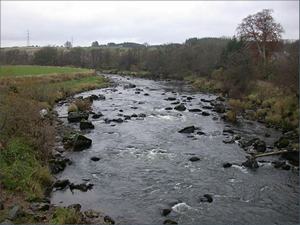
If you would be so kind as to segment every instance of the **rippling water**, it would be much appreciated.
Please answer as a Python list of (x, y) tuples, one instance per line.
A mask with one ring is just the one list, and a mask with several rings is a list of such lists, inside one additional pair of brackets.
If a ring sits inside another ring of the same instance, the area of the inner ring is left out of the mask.
[[(264, 140), (270, 145), (281, 135), (274, 130), (266, 128), (258, 123), (251, 123), (245, 122), (237, 126), (233, 126), (222, 121), (219, 115), (209, 110), (210, 116), (203, 116), (199, 113), (185, 111), (181, 112), (174, 110), (166, 111), (166, 107), (174, 107), (169, 100), (165, 102), (164, 98), (174, 96), (182, 100), (184, 95), (195, 97), (191, 101), (186, 103), (187, 108), (201, 108), (208, 103), (202, 103), (200, 98), (215, 99), (217, 96), (191, 92), (189, 88), (176, 82), (161, 82), (149, 80), (122, 77), (115, 75), (108, 76), (118, 84), (116, 92), (110, 88), (86, 92), (79, 95), (84, 97), (93, 94), (103, 94), (107, 97), (105, 101), (94, 101), (92, 109), (96, 112), (101, 111), (105, 116), (91, 121), (96, 127), (85, 135), (93, 140), (92, 148), (79, 152), (71, 152), (66, 155), (74, 162), (57, 177), (61, 179), (66, 178), (75, 183), (81, 183), (85, 178), (95, 185), (91, 191), (85, 192), (67, 190), (53, 192), (52, 203), (59, 205), (68, 205), (74, 203), (80, 203), (84, 209), (90, 209), (101, 210), (115, 219), (118, 224), (162, 224), (166, 217), (160, 216), (161, 209), (173, 206), (171, 214), (167, 216), (181, 224), (299, 224), (299, 185), (297, 172), (274, 169), (270, 163), (264, 163), (256, 172), (239, 166), (223, 169), (222, 162), (234, 162), (239, 164), (245, 160), (245, 152), (236, 144), (224, 144), (222, 130), (229, 127), (243, 136), (257, 136)], [(145, 113), (146, 117), (142, 119), (133, 119), (123, 123), (104, 124), (104, 118), (119, 118), (118, 113), (127, 115)], [(189, 137), (190, 135), (178, 133), (179, 129), (193, 125), (199, 127), (208, 135)], [(140, 94), (135, 94), (135, 89), (124, 89), (124, 84), (129, 82), (136, 84), (137, 88), (143, 89)], [(211, 194), (213, 198), (213, 203), (202, 203), (198, 200), (204, 194)], [(56, 107), (61, 117), (66, 114), (67, 105)], [(188, 160), (192, 156), (200, 157), (200, 161), (192, 162)], [(97, 162), (89, 160), (93, 156), (97, 156), (102, 159)], [(270, 138), (263, 137), (266, 132), (271, 134)], [(149, 96), (143, 94), (148, 92)]]

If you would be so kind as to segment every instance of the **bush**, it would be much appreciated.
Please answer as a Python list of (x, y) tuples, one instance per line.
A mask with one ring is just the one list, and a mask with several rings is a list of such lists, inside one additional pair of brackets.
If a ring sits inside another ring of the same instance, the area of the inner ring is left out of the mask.
[(68, 108), (68, 113), (71, 112), (77, 112), (78, 110), (78, 108), (76, 104), (73, 103), (69, 105)]
[(76, 99), (74, 103), (73, 103), (77, 108), (78, 111), (85, 111), (90, 110), (92, 103), (89, 99)]
[(230, 122), (234, 122), (233, 123), (237, 122), (237, 116), (235, 111), (228, 110), (230, 111), (227, 111), (225, 115), (225, 119)]

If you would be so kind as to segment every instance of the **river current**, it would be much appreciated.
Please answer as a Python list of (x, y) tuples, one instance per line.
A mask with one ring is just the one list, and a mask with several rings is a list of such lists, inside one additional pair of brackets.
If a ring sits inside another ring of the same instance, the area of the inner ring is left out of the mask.
[[(297, 171), (288, 171), (276, 169), (269, 163), (260, 163), (259, 169), (253, 170), (236, 165), (229, 168), (223, 168), (222, 163), (227, 162), (239, 164), (246, 160), (246, 153), (237, 143), (229, 144), (222, 143), (225, 137), (223, 130), (229, 128), (243, 137), (259, 137), (271, 146), (279, 137), (280, 133), (259, 123), (246, 121), (235, 125), (223, 121), (219, 114), (207, 108), (210, 104), (200, 99), (212, 100), (217, 96), (192, 91), (190, 87), (179, 82), (171, 81), (158, 81), (113, 75), (107, 75), (117, 86), (90, 91), (75, 95), (86, 97), (92, 94), (105, 94), (106, 100), (94, 101), (92, 106), (93, 112), (102, 112), (104, 116), (97, 119), (90, 119), (96, 128), (84, 134), (94, 142), (90, 148), (80, 152), (68, 152), (66, 156), (74, 162), (56, 177), (62, 179), (67, 179), (75, 183), (81, 183), (87, 180), (95, 185), (93, 189), (85, 193), (75, 189), (72, 193), (69, 189), (53, 192), (51, 202), (57, 205), (67, 205), (75, 203), (81, 203), (83, 209), (92, 209), (102, 211), (109, 215), (119, 224), (162, 224), (165, 219), (169, 218), (181, 224), (299, 224), (299, 177)], [(185, 103), (187, 109), (200, 109), (209, 113), (209, 116), (203, 116), (201, 112), (166, 110), (167, 107), (174, 107), (171, 101), (165, 101), (169, 97), (174, 97), (179, 101)], [(129, 115), (141, 113), (146, 115), (126, 120), (122, 123), (105, 123), (104, 118), (114, 119)], [(206, 135), (177, 133), (180, 129), (193, 125), (200, 128)], [(67, 115), (67, 104), (55, 107), (61, 117)], [(205, 194), (211, 194), (213, 202), (200, 202), (199, 198)], [(161, 209), (173, 207), (172, 212), (166, 217), (161, 215)], [(200, 157), (199, 161), (192, 162), (188, 160), (193, 156)], [(123, 88), (129, 83), (135, 84), (137, 88)], [(96, 162), (91, 160), (94, 155), (101, 159)], [(271, 137), (265, 137), (264, 133), (269, 133)], [(186, 96), (193, 97), (189, 101)], [(78, 129), (78, 124), (72, 126)]]

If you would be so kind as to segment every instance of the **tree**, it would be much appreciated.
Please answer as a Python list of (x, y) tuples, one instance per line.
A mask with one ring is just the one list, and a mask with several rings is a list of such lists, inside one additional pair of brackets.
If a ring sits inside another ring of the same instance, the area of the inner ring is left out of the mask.
[(57, 63), (57, 59), (58, 53), (56, 48), (52, 47), (44, 47), (42, 48), (36, 52), (35, 52), (33, 60), (34, 64), (41, 65), (56, 65)]
[(268, 47), (271, 43), (274, 47), (274, 43), (278, 43), (284, 30), (280, 24), (275, 22), (271, 14), (273, 10), (265, 9), (253, 15), (250, 15), (243, 19), (242, 23), (237, 27), (237, 33), (240, 38), (245, 41), (254, 42), (257, 48), (259, 54), (265, 64), (267, 60), (267, 55)]
[(99, 45), (98, 41), (94, 41), (93, 43), (92, 41), (91, 47), (99, 47)]
[(66, 48), (72, 48), (72, 43), (70, 41), (66, 41), (64, 45)]

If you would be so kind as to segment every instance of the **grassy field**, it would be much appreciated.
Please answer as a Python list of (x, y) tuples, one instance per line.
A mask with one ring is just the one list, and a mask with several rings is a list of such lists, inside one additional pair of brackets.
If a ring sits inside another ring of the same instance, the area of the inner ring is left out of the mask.
[[(0, 79), (0, 184), (0, 196), (3, 196), (5, 209), (9, 209), (13, 204), (17, 203), (26, 206), (29, 200), (43, 198), (45, 190), (53, 180), (48, 167), (48, 161), (50, 158), (51, 147), (54, 143), (56, 133), (54, 125), (54, 118), (51, 113), (53, 106), (58, 100), (63, 99), (76, 93), (92, 89), (105, 87), (109, 84), (105, 78), (96, 74), (94, 70), (90, 70), (66, 67), (17, 66), (4, 66), (5, 70), (1, 70)], [(49, 116), (45, 118), (41, 118), (39, 111), (46, 108), (50, 112)], [(0, 220), (7, 216), (8, 210), (0, 210)], [(27, 223), (38, 222), (25, 217), (23, 223)]]
[(80, 68), (69, 67), (65, 67), (45, 66), (40, 66), (22, 65), (18, 65), (14, 66), (10, 65), (3, 65), (5, 66), (0, 66), (0, 79), (1, 77), (20, 76), (34, 76), (52, 74), (63, 74), (78, 73), (91, 72), (92, 70)]

